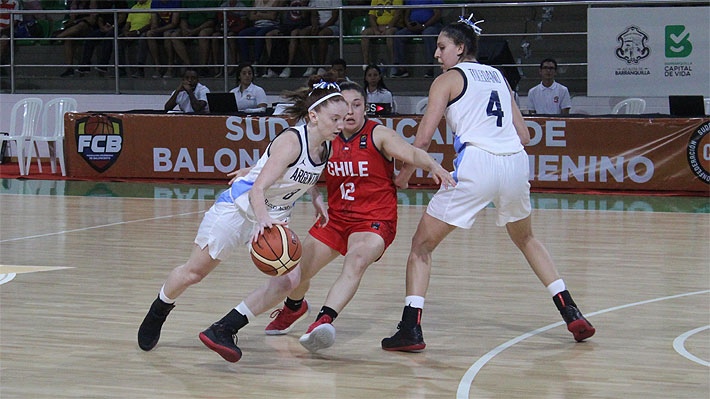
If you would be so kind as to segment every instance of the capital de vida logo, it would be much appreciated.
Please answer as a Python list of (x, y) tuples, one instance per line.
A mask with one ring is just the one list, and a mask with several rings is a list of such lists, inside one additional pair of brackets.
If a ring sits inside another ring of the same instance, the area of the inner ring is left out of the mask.
[(648, 39), (648, 35), (635, 26), (630, 26), (622, 33), (617, 38), (620, 44), (615, 53), (618, 58), (625, 60), (627, 64), (638, 64), (640, 60), (644, 59), (650, 55), (650, 48), (646, 46)]
[(692, 52), (693, 47), (690, 41), (690, 32), (687, 30), (685, 25), (667, 25), (665, 28), (665, 56), (668, 58), (681, 58), (688, 57)]
[(75, 132), (77, 147), (77, 151), (88, 164), (100, 174), (105, 171), (116, 162), (122, 150), (123, 134), (122, 120), (121, 119), (101, 114), (94, 114), (84, 118), (78, 119), (75, 125)]
[(699, 126), (691, 136), (687, 148), (687, 157), (690, 168), (699, 179), (707, 184), (710, 184), (710, 134), (710, 122), (706, 122)]

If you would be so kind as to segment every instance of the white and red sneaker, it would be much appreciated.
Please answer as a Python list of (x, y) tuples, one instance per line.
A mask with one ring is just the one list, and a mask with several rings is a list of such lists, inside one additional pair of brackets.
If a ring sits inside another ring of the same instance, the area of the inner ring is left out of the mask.
[(332, 324), (332, 318), (328, 315), (323, 315), (317, 321), (312, 324), (304, 335), (299, 339), (299, 343), (312, 353), (314, 353), (321, 349), (324, 349), (332, 346), (335, 341), (335, 329)]
[(306, 300), (304, 300), (301, 307), (296, 311), (294, 311), (285, 306), (272, 312), (270, 316), (272, 318), (276, 318), (270, 323), (269, 323), (265, 329), (265, 333), (268, 335), (283, 335), (288, 333), (292, 328), (294, 324), (306, 318), (310, 315), (310, 309)]

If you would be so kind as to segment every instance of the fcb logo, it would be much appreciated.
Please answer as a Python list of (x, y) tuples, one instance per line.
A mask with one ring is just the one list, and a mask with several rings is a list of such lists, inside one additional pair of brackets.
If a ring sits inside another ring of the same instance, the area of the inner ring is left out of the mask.
[(115, 163), (121, 153), (123, 137), (123, 131), (121, 119), (99, 114), (95, 114), (84, 118), (78, 119), (75, 125), (75, 132), (77, 147), (77, 151), (88, 164), (99, 173), (106, 171), (109, 167)]

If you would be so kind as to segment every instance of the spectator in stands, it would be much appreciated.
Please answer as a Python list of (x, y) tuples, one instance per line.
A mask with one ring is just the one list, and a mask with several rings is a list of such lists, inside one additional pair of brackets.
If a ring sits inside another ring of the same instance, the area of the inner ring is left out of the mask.
[[(99, 49), (98, 51), (95, 69), (102, 75), (108, 72), (108, 68), (100, 65), (108, 65), (114, 48), (114, 44), (112, 39), (114, 35), (114, 22), (118, 24), (118, 32), (121, 32), (127, 16), (125, 13), (118, 13), (114, 21), (114, 13), (102, 13), (97, 15), (95, 24), (87, 36), (91, 38), (105, 38), (102, 40), (88, 40), (84, 43), (83, 54), (81, 64), (86, 65), (92, 64), (92, 59), (95, 49)], [(125, 0), (92, 0), (92, 8), (101, 9), (128, 9), (127, 4)], [(89, 72), (89, 67), (81, 67), (79, 70), (82, 75)], [(120, 75), (126, 75), (122, 68)]]
[(177, 104), (182, 112), (195, 112), (199, 113), (208, 111), (206, 94), (210, 92), (208, 88), (200, 83), (197, 71), (195, 69), (187, 68), (179, 85), (165, 104), (164, 109), (167, 111), (173, 110)]
[[(209, 57), (210, 45), (210, 40), (205, 37), (211, 37), (214, 31), (216, 17), (214, 13), (206, 12), (186, 12), (181, 15), (179, 31), (173, 32), (171, 37), (192, 37), (199, 36), (198, 42), (199, 52), (199, 65), (207, 65)], [(175, 52), (182, 61), (184, 65), (191, 65), (191, 60), (184, 42), (190, 39), (172, 39), (171, 43)], [(199, 8), (218, 7), (221, 0), (183, 0), (183, 8)], [(205, 75), (206, 71), (202, 68), (201, 75)]]
[[(278, 29), (279, 19), (279, 12), (275, 10), (274, 11), (266, 10), (257, 10), (249, 12), (249, 19), (253, 22), (253, 26), (243, 29), (239, 34), (240, 38), (238, 42), (240, 51), (240, 61), (244, 63), (259, 63), (265, 47), (265, 39), (261, 38), (249, 39), (243, 37), (252, 36), (264, 36), (270, 32)], [(254, 4), (254, 8), (277, 7), (283, 6), (283, 0), (255, 0)], [(254, 57), (250, 56), (250, 43), (254, 43)], [(270, 55), (270, 48), (267, 48), (267, 59)]]
[(557, 68), (557, 62), (553, 59), (549, 58), (541, 61), (539, 72), (542, 79), (541, 83), (531, 89), (528, 94), (529, 107), (530, 111), (533, 111), (538, 114), (569, 114), (571, 106), (570, 96), (567, 87), (563, 86), (555, 81), (555, 76)]
[(252, 113), (265, 111), (267, 106), (267, 98), (264, 90), (253, 83), (254, 77), (254, 68), (248, 63), (238, 65), (237, 76), (238, 86), (229, 91), (235, 94), (238, 111), (243, 112)]
[[(404, 28), (397, 31), (395, 35), (438, 35), (442, 28), (441, 21), (441, 11), (435, 8), (431, 9), (427, 8), (407, 8), (404, 13)], [(394, 38), (394, 64), (401, 65), (405, 63), (405, 43), (411, 39), (408, 38)], [(423, 39), (425, 46), (425, 58), (429, 63), (433, 64), (437, 38), (435, 37), (424, 37)], [(442, 0), (405, 0), (404, 4), (409, 5), (442, 4)], [(398, 67), (392, 72), (391, 77), (396, 78), (409, 76), (409, 72), (406, 68)], [(429, 68), (425, 73), (425, 77), (429, 78), (434, 76), (434, 72), (433, 68)]]
[[(378, 9), (369, 11), (369, 27), (362, 32), (362, 35), (394, 35), (397, 31), (402, 18), (402, 14), (401, 10), (389, 9)], [(361, 38), (361, 44), (362, 54), (364, 63), (363, 70), (365, 70), (370, 62), (369, 50), (370, 38)], [(403, 5), (403, 0), (371, 0), (371, 6)], [(386, 42), (388, 51), (389, 63), (393, 63), (393, 44), (394, 42), (392, 37), (387, 37)]]
[[(228, 36), (235, 36), (249, 25), (248, 17), (248, 13), (244, 11), (228, 11), (226, 15), (227, 19), (226, 24), (224, 21), (224, 15), (221, 11), (217, 13), (217, 26), (213, 35), (216, 37), (223, 37), (226, 26)], [(229, 64), (234, 65), (237, 63), (237, 39), (228, 39), (228, 54)], [(219, 40), (212, 40), (212, 53), (215, 64), (219, 62), (220, 57), (218, 55), (223, 53), (222, 46), (223, 42)], [(222, 3), (220, 7), (246, 7), (241, 1), (235, 0), (227, 0)], [(224, 68), (220, 67), (215, 77), (222, 77), (224, 73)], [(228, 67), (228, 74), (230, 75), (234, 72), (234, 67)]]
[[(337, 58), (332, 60), (330, 70), (335, 76), (337, 82), (348, 81), (353, 82), (350, 78), (346, 76), (347, 65), (345, 60), (341, 58)], [(321, 75), (325, 75), (325, 71), (323, 74), (319, 73)]]
[[(280, 12), (282, 15), (282, 21), (277, 30), (269, 32), (266, 36), (297, 36), (307, 34), (310, 29), (311, 22), (310, 13), (306, 8), (309, 4), (308, 0), (290, 0), (286, 6), (293, 7), (304, 8)], [(292, 38), (288, 40), (288, 50), (286, 51), (283, 41), (272, 42), (272, 39), (267, 39), (267, 47), (270, 41), (277, 51), (270, 51), (271, 55), (268, 64), (271, 65), (280, 64), (293, 65), (299, 43), (303, 43), (305, 40)], [(291, 67), (284, 67), (278, 77), (283, 78), (287, 78), (291, 76)], [(278, 75), (270, 67), (265, 77), (274, 77)], [(306, 47), (303, 52), (309, 51), (306, 45), (300, 47)]]
[(395, 109), (395, 105), (392, 93), (389, 91), (384, 82), (382, 74), (378, 66), (373, 64), (371, 64), (366, 67), (364, 80), (367, 97), (366, 102), (369, 104), (379, 103), (378, 104), (386, 103), (390, 104), (393, 113)]
[[(339, 25), (340, 16), (338, 10), (320, 10), (311, 14), (311, 28), (307, 35), (314, 36), (337, 36), (340, 34)], [(328, 53), (329, 38), (320, 38), (318, 41), (318, 49), (316, 63), (318, 65), (325, 65)], [(309, 7), (337, 7), (342, 6), (342, 0), (310, 0)], [(304, 62), (309, 64), (311, 57), (311, 41), (304, 43), (305, 49), (305, 54)], [(305, 77), (311, 76), (315, 72), (320, 75), (324, 75), (327, 71), (321, 67), (317, 71), (313, 68), (308, 68), (303, 75)]]
[[(85, 37), (91, 32), (96, 29), (98, 16), (97, 14), (82, 14), (70, 13), (69, 18), (64, 24), (61, 30), (55, 33), (56, 38), (64, 38)], [(77, 48), (78, 41), (72, 40), (64, 40), (63, 45), (65, 62), (68, 66), (66, 70), (59, 76), (66, 77), (74, 75), (76, 69), (72, 66), (74, 63), (74, 53)], [(92, 8), (96, 9), (96, 5), (93, 1), (87, 0), (72, 0), (69, 9), (73, 11), (80, 10), (87, 10)]]
[[(180, 12), (170, 12), (161, 11), (151, 14), (150, 30), (146, 33), (146, 37), (152, 38), (159, 37), (170, 36), (175, 30), (179, 29), (180, 17)], [(161, 69), (158, 65), (162, 64), (160, 57), (160, 49), (158, 45), (158, 40), (148, 38), (147, 43), (149, 51), (155, 65), (155, 71), (152, 78), (161, 78)], [(180, 0), (151, 0), (151, 9), (155, 10), (180, 8)], [(166, 52), (167, 58), (167, 64), (174, 64), (174, 51), (170, 40), (161, 40)], [(166, 73), (166, 77), (170, 76), (170, 73)]]
[[(144, 65), (147, 53), (147, 40), (120, 40), (119, 45), (121, 60), (121, 64), (131, 64)], [(129, 13), (123, 28), (122, 37), (145, 37), (145, 35), (150, 29), (151, 13), (141, 12), (143, 13)], [(151, 0), (137, 0), (136, 4), (130, 9), (134, 10), (144, 10), (151, 9)], [(134, 60), (128, 60), (129, 51), (128, 46), (137, 45), (136, 56)], [(137, 78), (145, 75), (144, 67), (136, 67), (132, 76)]]
[[(10, 13), (6, 10), (19, 10), (19, 5), (17, 0), (0, 0), (0, 38), (10, 38)], [(0, 40), (0, 64), (4, 64), (9, 61), (5, 59), (9, 53), (10, 40)], [(22, 19), (22, 15), (18, 14), (14, 14), (12, 18), (12, 23), (16, 28)]]

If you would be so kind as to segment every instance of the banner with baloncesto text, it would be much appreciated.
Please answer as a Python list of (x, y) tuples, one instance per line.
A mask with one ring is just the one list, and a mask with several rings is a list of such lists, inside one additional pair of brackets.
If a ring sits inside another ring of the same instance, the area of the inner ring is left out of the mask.
[[(525, 119), (532, 141), (525, 147), (529, 156), (531, 187), (549, 189), (685, 191), (709, 194), (710, 184), (710, 118), (559, 118), (531, 117)], [(272, 138), (294, 122), (280, 117), (260, 117), (145, 114), (104, 114), (70, 113), (65, 116), (67, 169), (69, 176), (78, 178), (211, 179), (227, 180), (226, 173), (255, 164)], [(448, 170), (452, 170), (455, 153), (453, 149), (454, 136), (442, 120), (434, 136), (428, 152)], [(412, 143), (421, 117), (399, 116), (377, 120), (402, 135), (406, 141)], [(411, 184), (433, 184), (419, 169), (412, 179)], [(356, 174), (358, 168), (348, 168)]]
[(640, 96), (661, 97), (671, 95), (699, 95), (710, 96), (710, 32), (708, 25), (710, 19), (710, 7), (679, 6), (667, 7), (625, 7), (589, 8), (587, 44), (588, 49), (588, 96)]

